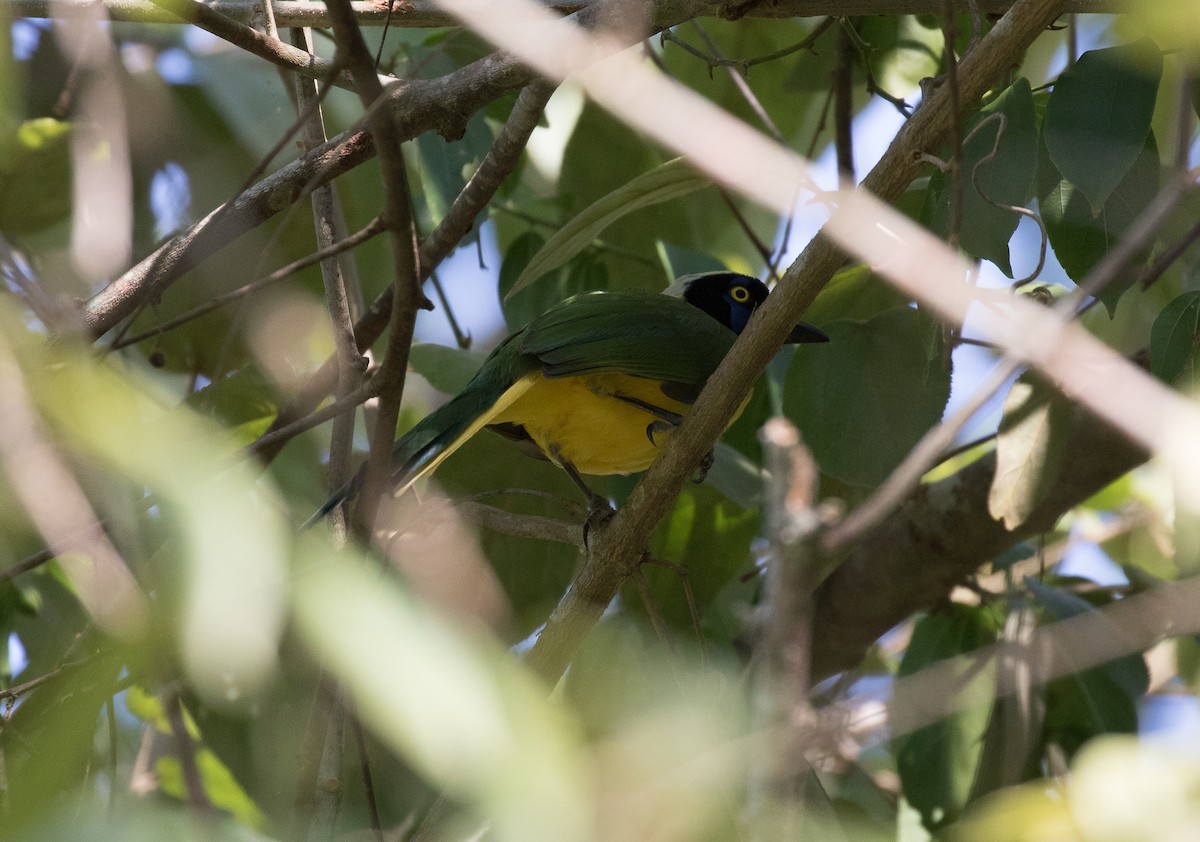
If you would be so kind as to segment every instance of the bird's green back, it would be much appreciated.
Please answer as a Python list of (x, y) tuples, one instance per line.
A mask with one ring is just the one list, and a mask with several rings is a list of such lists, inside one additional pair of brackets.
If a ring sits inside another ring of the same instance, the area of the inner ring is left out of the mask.
[(570, 299), (537, 318), (516, 336), (509, 351), (539, 365), (545, 377), (561, 377), (608, 371), (621, 371), (630, 375), (688, 385), (699, 390), (737, 339), (735, 334), (708, 315), (682, 299), (653, 293), (628, 291), (585, 294)]

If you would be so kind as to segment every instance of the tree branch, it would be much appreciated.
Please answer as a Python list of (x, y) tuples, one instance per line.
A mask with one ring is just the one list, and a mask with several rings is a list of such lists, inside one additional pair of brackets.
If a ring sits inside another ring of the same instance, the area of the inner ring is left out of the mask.
[(918, 487), (898, 509), (861, 539), (819, 589), (815, 622), (814, 678), (818, 679), (859, 663), (874, 640), (908, 615), (936, 603), (980, 563), (1022, 539), (1051, 529), (1063, 512), (1069, 510), (1145, 460), (1149, 454), (1086, 411), (1077, 408), (1055, 482), (1026, 522), (1012, 532), (987, 514), (987, 500), (995, 470), (994, 452), (938, 483)]

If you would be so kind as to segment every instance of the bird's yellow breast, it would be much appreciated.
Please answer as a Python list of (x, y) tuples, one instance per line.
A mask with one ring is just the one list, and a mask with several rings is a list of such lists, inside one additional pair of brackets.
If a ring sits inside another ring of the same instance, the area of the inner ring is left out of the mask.
[[(488, 422), (520, 425), (546, 455), (556, 463), (569, 462), (581, 473), (592, 475), (628, 474), (643, 471), (649, 466), (673, 430), (660, 423), (662, 413), (684, 416), (692, 405), (667, 397), (658, 381), (617, 373), (547, 379), (537, 374), (527, 390), (508, 407)], [(629, 402), (631, 400), (661, 411), (657, 413)]]

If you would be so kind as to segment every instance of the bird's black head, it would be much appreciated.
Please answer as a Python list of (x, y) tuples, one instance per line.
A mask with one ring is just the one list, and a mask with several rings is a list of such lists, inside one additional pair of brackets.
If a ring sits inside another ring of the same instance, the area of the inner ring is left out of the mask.
[[(728, 271), (718, 271), (681, 277), (667, 290), (668, 294), (678, 295), (686, 301), (704, 311), (737, 334), (742, 332), (754, 310), (765, 301), (768, 295), (768, 288), (756, 278)], [(827, 342), (828, 338), (822, 331), (802, 322), (793, 329), (787, 341), (791, 343)]]

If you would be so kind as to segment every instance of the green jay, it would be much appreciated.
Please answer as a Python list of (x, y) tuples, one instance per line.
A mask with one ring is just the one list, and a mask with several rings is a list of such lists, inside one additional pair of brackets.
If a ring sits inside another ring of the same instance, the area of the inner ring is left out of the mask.
[[(508, 337), (493, 351), (461, 393), (423, 419), (394, 444), (391, 479), (397, 495), (403, 493), (485, 426), (517, 443), (525, 451), (561, 466), (586, 495), (593, 510), (609, 504), (589, 489), (580, 475), (630, 474), (647, 469), (661, 445), (679, 423), (768, 292), (762, 281), (727, 270), (681, 277), (661, 294), (636, 291), (591, 292), (568, 298)], [(787, 338), (790, 343), (827, 342), (829, 337), (816, 328), (800, 322)], [(311, 521), (321, 517), (357, 492), (358, 478), (333, 495)]]

